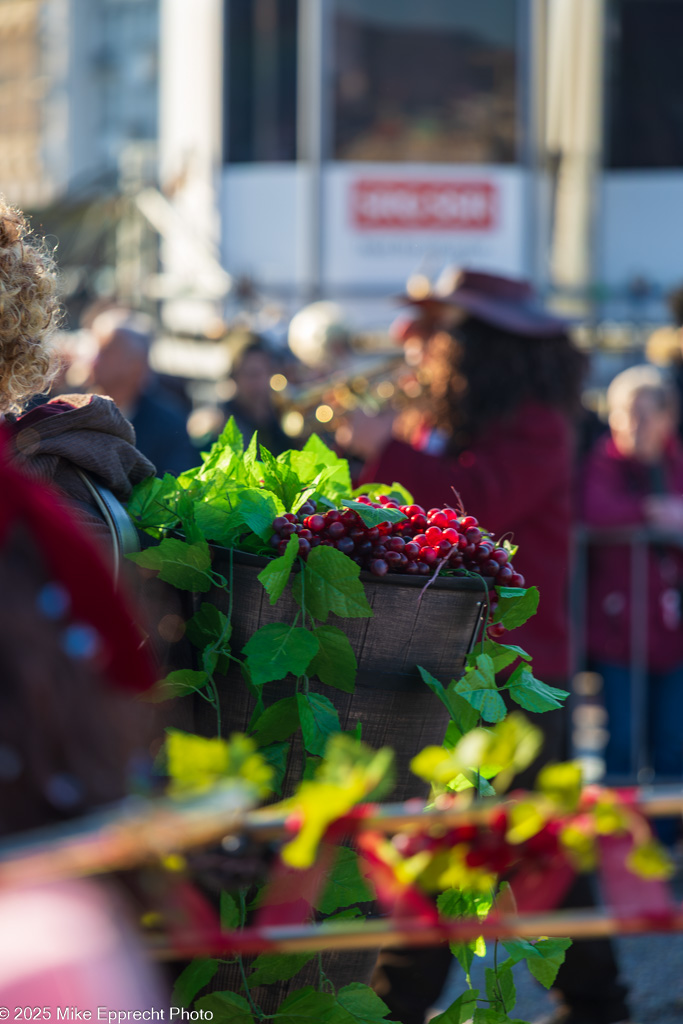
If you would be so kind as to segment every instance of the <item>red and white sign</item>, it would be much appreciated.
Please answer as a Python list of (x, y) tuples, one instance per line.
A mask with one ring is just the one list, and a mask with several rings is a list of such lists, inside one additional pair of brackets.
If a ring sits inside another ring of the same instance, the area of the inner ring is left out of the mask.
[(469, 231), (484, 232), (495, 230), (499, 220), (499, 190), (495, 183), (483, 180), (435, 181), (373, 178), (362, 178), (355, 181), (350, 190), (351, 222), (356, 229), (365, 230)]

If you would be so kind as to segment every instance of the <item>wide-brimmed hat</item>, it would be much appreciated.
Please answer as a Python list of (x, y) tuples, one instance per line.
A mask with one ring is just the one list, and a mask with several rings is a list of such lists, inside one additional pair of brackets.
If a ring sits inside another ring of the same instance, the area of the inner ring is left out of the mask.
[(403, 303), (421, 307), (426, 315), (438, 316), (438, 309), (444, 305), (458, 308), (481, 320), (510, 332), (533, 337), (553, 336), (566, 332), (569, 322), (550, 313), (541, 305), (531, 283), (527, 281), (469, 269), (446, 268), (432, 287), (427, 278), (417, 275), (408, 282), (406, 294), (399, 299)]

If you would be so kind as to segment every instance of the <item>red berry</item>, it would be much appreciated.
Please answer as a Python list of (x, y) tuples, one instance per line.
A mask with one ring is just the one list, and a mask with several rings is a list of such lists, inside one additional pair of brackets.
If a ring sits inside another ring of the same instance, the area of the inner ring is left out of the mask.
[(299, 540), (299, 555), (305, 556), (309, 553), (310, 549), (310, 544), (308, 540), (300, 537)]
[(328, 527), (327, 532), (329, 537), (333, 540), (337, 540), (346, 535), (346, 527), (341, 521), (333, 521)]
[(453, 568), (460, 568), (463, 564), (463, 560), (462, 555), (457, 552), (452, 552), (449, 558), (449, 565)]
[(428, 517), (431, 525), (443, 528), (448, 526), (449, 520), (445, 513), (441, 510), (430, 510)]
[(425, 533), (418, 533), (413, 536), (413, 542), (419, 545), (419, 547), (427, 546), (427, 538)]
[(525, 580), (524, 576), (520, 574), (515, 572), (510, 578), (508, 586), (515, 587), (523, 588), (525, 584)]
[(299, 529), (298, 534), (300, 539), (304, 539), (310, 542), (312, 538), (313, 534), (311, 530), (306, 528), (304, 528), (300, 530)]
[(404, 570), (406, 574), (413, 575), (419, 573), (419, 564), (415, 561), (408, 561), (408, 562)]
[(461, 519), (460, 524), (463, 531), (473, 528), (478, 526), (478, 521), (475, 517), (471, 516), (466, 516)]
[(344, 554), (349, 555), (353, 554), (355, 550), (355, 546), (353, 540), (347, 536), (342, 536), (336, 543), (336, 548)]
[(508, 552), (503, 548), (499, 547), (495, 547), (491, 557), (495, 560), (501, 565), (504, 565), (508, 562), (509, 558)]
[(333, 509), (326, 512), (324, 518), (328, 525), (333, 522), (340, 520), (341, 516), (341, 512), (337, 510)]
[(492, 623), (488, 626), (487, 631), (488, 635), (491, 639), (495, 639), (503, 635), (506, 631), (505, 627), (500, 623)]
[(416, 515), (425, 515), (425, 510), (421, 506), (414, 504), (407, 506), (403, 507), (403, 510), (407, 516), (412, 517)]
[(465, 547), (462, 550), (463, 557), (471, 559), (474, 556), (476, 549), (475, 545), (472, 543), (467, 543)]
[(282, 528), (282, 527), (288, 524), (290, 521), (283, 516), (276, 516), (273, 521), (272, 525), (274, 530), (278, 533)]
[(451, 521), (457, 520), (458, 514), (456, 510), (446, 505), (443, 510), (448, 520)]
[(501, 567), (496, 561), (491, 559), (481, 564), (481, 572), (482, 576), (491, 577), (497, 576)]
[(420, 560), (427, 565), (434, 565), (438, 559), (437, 551), (430, 547), (423, 547), (420, 551)]
[(283, 525), (280, 530), (280, 535), (283, 539), (287, 539), (295, 532), (296, 528), (294, 523), (287, 521)]
[(442, 539), (437, 546), (439, 557), (445, 557), (449, 555), (452, 549), (452, 544), (448, 540)]
[(411, 517), (410, 521), (416, 529), (425, 529), (428, 525), (428, 521), (427, 516), (421, 513), (417, 513)]
[(512, 571), (508, 565), (503, 565), (500, 569), (497, 578), (497, 583), (500, 585), (509, 585), (510, 580), (513, 575)]
[(443, 536), (442, 531), (438, 526), (430, 526), (425, 532), (428, 545), (436, 545), (441, 541)]
[(465, 530), (465, 535), (469, 543), (474, 544), (478, 544), (482, 540), (482, 536), (481, 531), (474, 527), (470, 527)]
[(322, 515), (315, 514), (310, 516), (304, 521), (304, 525), (310, 530), (315, 533), (320, 533), (325, 527), (325, 521)]
[(269, 542), (271, 547), (277, 549), (280, 544), (282, 539), (278, 533), (274, 533), (271, 537)]
[(454, 545), (459, 544), (460, 538), (461, 536), (458, 531), (450, 527), (443, 530), (443, 539), (447, 540)]
[(424, 575), (430, 575), (431, 571), (430, 565), (423, 561), (418, 563), (418, 570), (419, 574)]
[(385, 560), (390, 567), (394, 568), (401, 565), (402, 561), (404, 557), (401, 553), (392, 550), (388, 550), (385, 556)]
[(389, 496), (385, 494), (378, 496), (378, 500), (381, 505), (387, 505), (391, 500)]
[(387, 548), (394, 551), (398, 552), (402, 552), (405, 547), (405, 542), (402, 537), (396, 536), (392, 536), (387, 542)]
[(355, 525), (359, 520), (359, 516), (353, 509), (349, 509), (341, 513), (341, 522), (348, 526)]
[(377, 576), (384, 576), (388, 571), (388, 565), (386, 561), (382, 559), (375, 559), (370, 564), (370, 571)]
[(420, 551), (420, 545), (414, 541), (410, 541), (404, 546), (403, 552), (409, 560), (413, 561), (417, 559), (419, 555)]

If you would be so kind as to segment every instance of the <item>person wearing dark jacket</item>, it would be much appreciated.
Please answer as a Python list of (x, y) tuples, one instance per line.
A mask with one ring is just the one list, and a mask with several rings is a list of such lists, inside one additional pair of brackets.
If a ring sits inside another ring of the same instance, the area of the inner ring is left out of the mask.
[[(611, 435), (601, 440), (588, 457), (583, 477), (582, 506), (584, 522), (595, 527), (650, 527), (683, 536), (683, 448), (676, 434), (678, 416), (677, 397), (672, 382), (657, 368), (645, 365), (630, 368), (617, 376), (608, 390)], [(646, 590), (641, 599), (646, 628), (647, 708), (649, 762), (656, 772), (666, 775), (683, 776), (683, 737), (680, 726), (683, 709), (683, 619), (681, 605), (683, 589), (683, 551), (663, 541), (648, 547)], [(632, 600), (631, 561), (628, 547), (616, 544), (595, 544), (591, 547), (588, 615), (588, 655), (603, 678), (609, 733), (605, 762), (609, 773), (627, 774), (637, 769), (631, 762), (632, 699), (630, 673), (632, 625)]]
[[(545, 682), (567, 688), (569, 631), (567, 599), (575, 449), (574, 420), (579, 411), (584, 358), (569, 340), (565, 324), (538, 307), (529, 283), (464, 269), (438, 290), (416, 302), (429, 328), (420, 375), (428, 384), (430, 403), (422, 430), (409, 443), (395, 439), (392, 416), (354, 417), (350, 449), (367, 461), (360, 481), (401, 482), (424, 507), (459, 504), (499, 539), (505, 534), (519, 545), (514, 567), (541, 592), (538, 614), (511, 637), (533, 655), (535, 671)], [(556, 990), (562, 1002), (555, 1019), (571, 1024), (612, 1024), (628, 1020), (628, 1008), (610, 943), (602, 941), (574, 942), (556, 979)], [(433, 949), (427, 954), (414, 950), (381, 953), (373, 983), (378, 993), (405, 1024), (421, 1024), (448, 967), (448, 950)], [(545, 733), (544, 761), (566, 757), (566, 712), (557, 711), (538, 716), (536, 723)], [(592, 901), (589, 885), (581, 878), (564, 904), (586, 905)]]

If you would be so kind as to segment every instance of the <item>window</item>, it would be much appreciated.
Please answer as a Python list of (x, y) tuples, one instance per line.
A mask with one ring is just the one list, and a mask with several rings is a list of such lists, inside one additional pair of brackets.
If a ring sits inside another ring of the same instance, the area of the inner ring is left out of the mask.
[(683, 38), (683, 2), (679, 0), (618, 0), (611, 4), (609, 12), (607, 58), (606, 165), (613, 168), (654, 168), (683, 167), (683, 64), (680, 51)]
[(232, 163), (263, 161), (292, 161), (296, 156), (297, 0), (227, 0), (225, 24), (226, 28), (225, 102), (226, 120), (224, 136), (225, 160)]
[(336, 0), (334, 22), (334, 157), (345, 160), (473, 162), (511, 163), (516, 159), (517, 113), (517, 2), (509, 0)]

